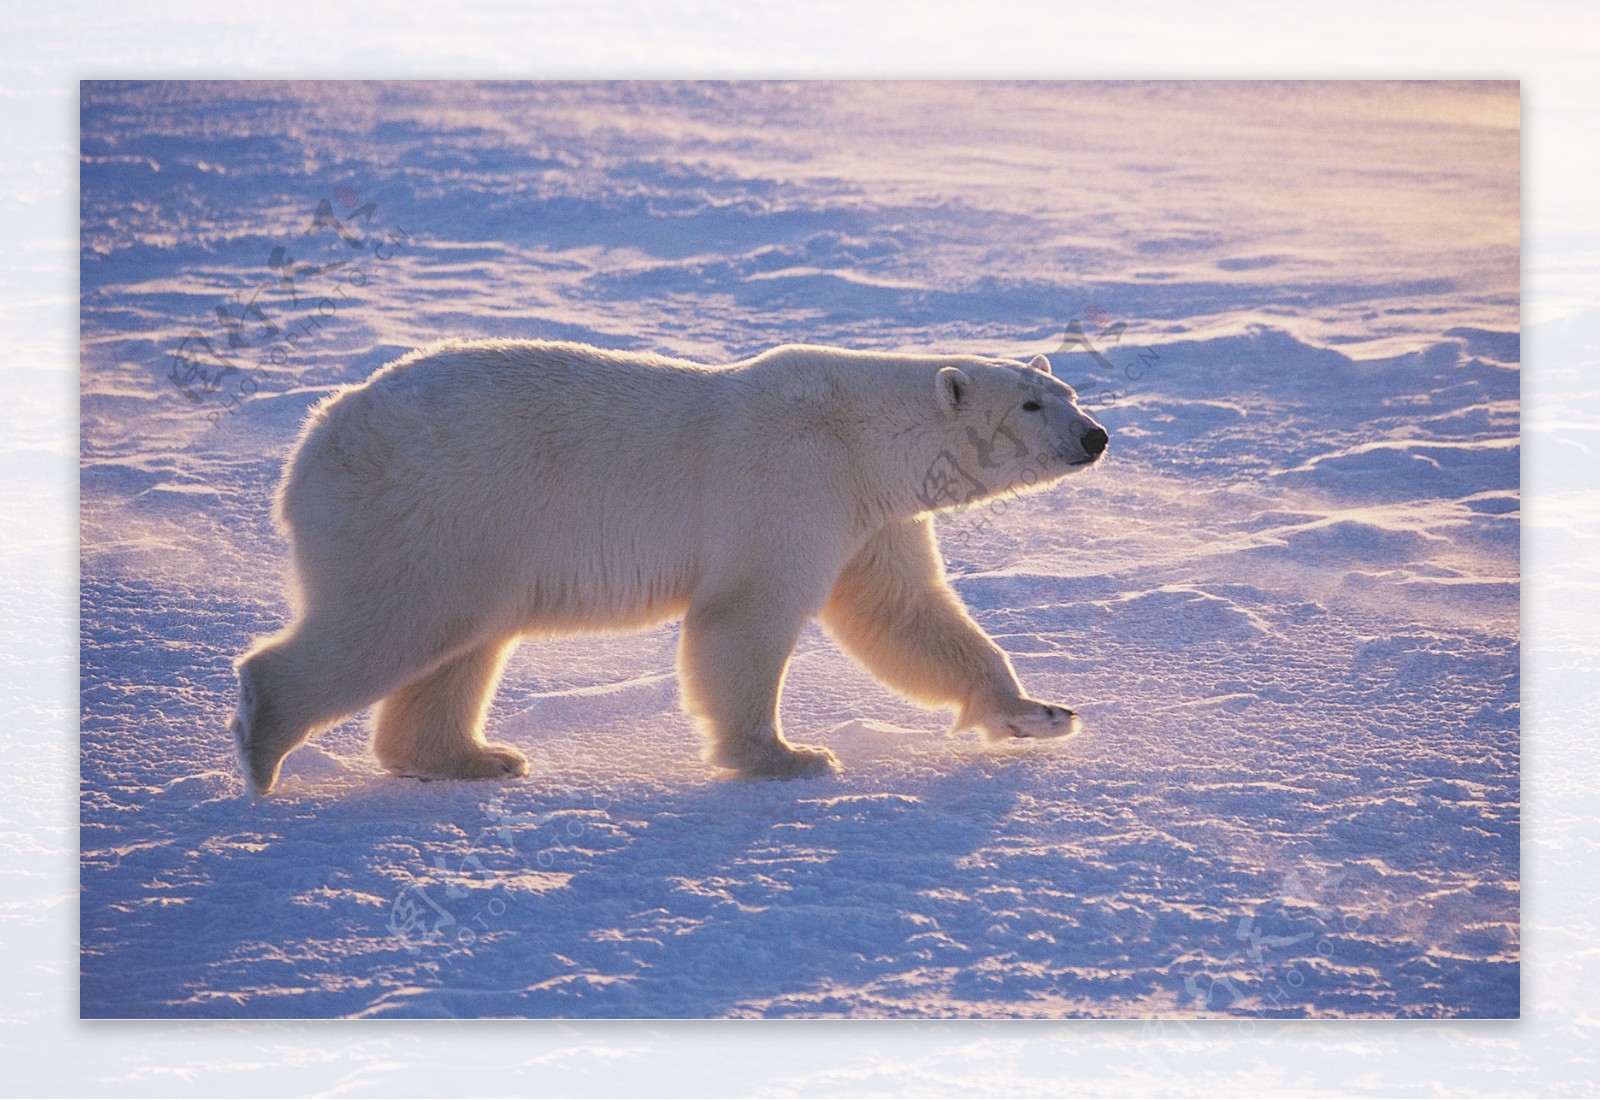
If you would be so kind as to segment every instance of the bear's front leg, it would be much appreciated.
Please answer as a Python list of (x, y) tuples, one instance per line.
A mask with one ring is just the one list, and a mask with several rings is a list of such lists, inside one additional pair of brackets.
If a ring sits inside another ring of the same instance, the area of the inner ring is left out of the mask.
[(772, 595), (748, 589), (695, 600), (686, 615), (680, 639), (679, 662), (684, 709), (698, 721), (706, 741), (703, 757), (710, 763), (735, 771), (747, 778), (797, 778), (830, 774), (840, 769), (835, 755), (823, 747), (790, 744), (782, 735), (778, 718), (778, 702), (787, 665), (807, 615), (775, 606)]
[(886, 685), (923, 704), (956, 706), (959, 711), (955, 729), (977, 729), (991, 742), (1017, 737), (1044, 738), (1074, 736), (1081, 728), (1076, 714), (1068, 707), (1036, 701), (1026, 695), (1007, 657), (974, 621), (946, 579), (931, 521), (924, 518), (888, 525), (874, 535), (843, 569), (821, 613), (822, 622), (841, 645)]

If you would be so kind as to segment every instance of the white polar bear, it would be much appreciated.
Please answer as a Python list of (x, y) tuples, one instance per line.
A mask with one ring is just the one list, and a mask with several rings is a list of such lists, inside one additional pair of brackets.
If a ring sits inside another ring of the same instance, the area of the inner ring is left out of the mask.
[(944, 577), (930, 512), (1050, 483), (1099, 459), (1108, 437), (1039, 355), (1031, 364), (977, 357), (882, 354), (788, 345), (726, 368), (555, 342), (445, 342), (407, 355), (324, 401), (309, 416), (279, 493), (277, 514), (292, 543), (294, 623), (238, 661), (240, 699), (232, 730), (252, 790), (270, 792), (286, 754), (318, 730), (376, 702), (374, 750), (397, 775), (468, 779), (525, 775), (526, 757), (480, 733), (504, 660), (522, 635), (640, 628), (682, 616), (679, 665), (684, 709), (703, 727), (706, 760), (750, 777), (807, 777), (838, 767), (828, 749), (791, 744), (781, 735), (777, 702), (792, 648), (812, 617), (885, 684), (921, 704), (958, 708), (957, 729), (978, 728), (991, 738), (1058, 736), (1076, 731), (1074, 712), (1028, 698), (1003, 652), (974, 622)]

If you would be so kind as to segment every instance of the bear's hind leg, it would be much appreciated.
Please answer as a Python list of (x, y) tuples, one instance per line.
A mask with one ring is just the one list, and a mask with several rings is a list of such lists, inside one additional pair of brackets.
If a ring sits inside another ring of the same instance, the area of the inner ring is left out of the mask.
[(253, 794), (266, 795), (275, 785), (285, 756), (319, 730), (377, 700), (387, 688), (371, 663), (346, 659), (336, 636), (303, 621), (287, 632), (262, 642), (238, 662), (239, 702), (231, 726), (242, 769)]
[(527, 772), (527, 757), (509, 745), (485, 742), (480, 735), (494, 689), (513, 644), (502, 640), (486, 643), (460, 653), (383, 699), (375, 713), (373, 746), (379, 761), (397, 775), (420, 778), (493, 779), (524, 776)]
[(231, 726), (242, 772), (252, 793), (259, 796), (269, 793), (277, 781), (283, 758), (313, 733), (311, 721), (307, 716), (290, 714), (282, 704), (285, 695), (278, 687), (272, 666), (274, 650), (282, 646), (269, 644), (240, 662), (237, 669), (239, 700)]
[(781, 736), (778, 718), (778, 701), (787, 664), (804, 622), (803, 616), (789, 621), (759, 600), (734, 597), (701, 601), (686, 614), (680, 639), (679, 664), (685, 710), (698, 720), (707, 742), (703, 754), (707, 762), (735, 771), (748, 778), (793, 778), (823, 775), (839, 770), (837, 758), (824, 747), (791, 744)]

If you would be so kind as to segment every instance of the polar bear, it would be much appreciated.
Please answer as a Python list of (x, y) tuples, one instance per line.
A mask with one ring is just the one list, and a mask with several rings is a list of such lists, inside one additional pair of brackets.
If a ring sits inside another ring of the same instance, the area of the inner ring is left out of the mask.
[(1098, 461), (1107, 446), (1106, 430), (1078, 407), (1073, 389), (1050, 375), (1048, 361), (879, 353), (792, 344), (722, 368), (559, 341), (447, 341), (408, 354), (322, 402), (309, 415), (279, 490), (275, 512), (292, 545), (293, 623), (238, 660), (239, 702), (232, 728), (244, 773), (255, 794), (272, 790), (285, 755), (315, 732), (375, 703), (373, 747), (379, 761), (399, 776), (471, 779), (524, 775), (524, 754), (481, 736), (489, 701), (509, 652), (523, 635), (639, 629), (681, 616), (679, 667), (682, 705), (704, 732), (706, 761), (749, 777), (810, 777), (839, 767), (828, 749), (789, 743), (781, 732), (777, 701), (794, 644), (812, 618), (884, 684), (923, 705), (955, 707), (957, 729), (978, 729), (990, 738), (1066, 736), (1079, 726), (1073, 710), (1028, 697), (1003, 651), (976, 625), (945, 578), (931, 513), (1048, 484)]

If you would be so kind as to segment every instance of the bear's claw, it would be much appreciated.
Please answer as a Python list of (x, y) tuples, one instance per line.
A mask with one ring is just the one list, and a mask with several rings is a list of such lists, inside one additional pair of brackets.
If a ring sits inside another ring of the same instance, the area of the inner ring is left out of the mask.
[(1023, 699), (1001, 713), (974, 723), (990, 742), (1019, 738), (1045, 739), (1071, 737), (1081, 732), (1083, 723), (1074, 710), (1064, 706)]

